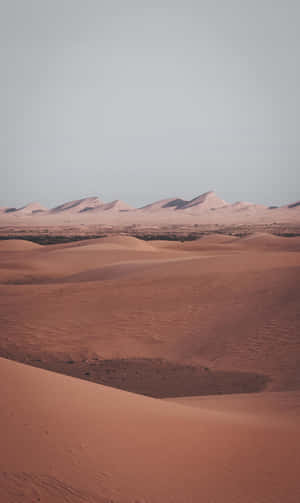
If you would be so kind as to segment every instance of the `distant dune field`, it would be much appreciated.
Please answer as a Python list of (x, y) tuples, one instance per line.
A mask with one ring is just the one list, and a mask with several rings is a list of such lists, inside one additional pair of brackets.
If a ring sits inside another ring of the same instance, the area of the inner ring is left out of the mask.
[(188, 225), (201, 224), (235, 224), (276, 223), (281, 222), (300, 223), (300, 201), (281, 206), (268, 206), (241, 201), (233, 203), (226, 202), (213, 191), (208, 191), (190, 200), (184, 200), (179, 197), (172, 197), (153, 202), (140, 208), (135, 208), (120, 200), (116, 200), (105, 203), (97, 197), (91, 197), (65, 202), (55, 207), (48, 209), (37, 202), (30, 203), (20, 208), (0, 207), (0, 225), (43, 226), (41, 225), (53, 226), (70, 224), (77, 225), (107, 224), (112, 225), (129, 225), (136, 224), (141, 225), (184, 224)]

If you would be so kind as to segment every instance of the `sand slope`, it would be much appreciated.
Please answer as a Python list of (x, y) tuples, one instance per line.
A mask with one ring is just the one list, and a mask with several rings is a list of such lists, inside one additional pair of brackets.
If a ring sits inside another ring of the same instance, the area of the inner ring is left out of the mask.
[(243, 420), (234, 412), (226, 414), (205, 409), (181, 406), (131, 394), (55, 374), (1, 359), (0, 364), (0, 383), (2, 406), (0, 418), (1, 449), (0, 458), (0, 500), (6, 503), (28, 503), (33, 501), (89, 503), (120, 502), (175, 503), (209, 501), (216, 503), (298, 503), (300, 496), (300, 485), (298, 475), (299, 429), (288, 422), (269, 423), (265, 415), (255, 421), (244, 413)]

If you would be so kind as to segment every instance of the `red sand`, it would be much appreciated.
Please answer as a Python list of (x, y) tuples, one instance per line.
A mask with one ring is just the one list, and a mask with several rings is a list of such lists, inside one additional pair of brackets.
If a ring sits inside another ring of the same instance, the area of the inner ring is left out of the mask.
[[(300, 434), (299, 421), (300, 397), (299, 337), (300, 325), (300, 269), (299, 238), (271, 238), (259, 235), (248, 239), (207, 238), (193, 243), (175, 244), (147, 243), (123, 236), (90, 242), (51, 246), (39, 246), (24, 242), (0, 242), (0, 283), (1, 355), (50, 367), (59, 364), (75, 366), (83, 361), (92, 367), (98, 359), (145, 359), (149, 362), (160, 359), (173, 364), (208, 368), (209, 372), (242, 372), (255, 373), (268, 377), (267, 390), (256, 394), (177, 399), (176, 403), (153, 399), (0, 359), (1, 414), (0, 501), (4, 503), (60, 502), (169, 503), (296, 503), (300, 502), (299, 461)], [(172, 379), (172, 367), (166, 366), (166, 379)]]

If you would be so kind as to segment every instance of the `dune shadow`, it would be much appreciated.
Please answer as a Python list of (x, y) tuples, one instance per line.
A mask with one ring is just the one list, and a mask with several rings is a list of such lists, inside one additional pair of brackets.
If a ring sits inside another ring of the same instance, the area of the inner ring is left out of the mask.
[(263, 390), (269, 381), (267, 376), (255, 373), (231, 371), (219, 371), (200, 366), (184, 365), (160, 359), (139, 358), (123, 359), (110, 359), (102, 360), (98, 359), (79, 361), (74, 360), (46, 362), (29, 362), (33, 365), (94, 382), (116, 388), (143, 395), (160, 398), (209, 395), (258, 392)]

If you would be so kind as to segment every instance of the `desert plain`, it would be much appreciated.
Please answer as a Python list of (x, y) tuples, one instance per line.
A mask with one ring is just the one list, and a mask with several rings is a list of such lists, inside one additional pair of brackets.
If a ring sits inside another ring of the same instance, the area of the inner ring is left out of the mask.
[[(96, 217), (88, 227), (85, 215), (63, 215), (14, 215), (15, 211), (3, 212), (0, 233), (0, 252), (0, 370), (1, 408), (0, 501), (4, 503), (216, 503), (299, 503), (300, 496), (300, 234), (299, 205), (278, 209), (276, 222), (265, 216), (277, 210), (246, 209), (247, 217), (230, 218), (226, 227), (226, 208), (220, 205), (220, 225), (210, 216), (219, 210), (205, 206), (202, 217), (185, 215), (177, 228), (173, 202), (167, 215), (151, 208), (151, 217), (140, 218), (138, 229), (128, 216), (114, 214), (99, 226)], [(45, 241), (45, 236), (68, 237), (57, 244), (40, 244), (32, 235)], [(170, 239), (170, 234), (180, 236), (179, 240)], [(72, 241), (74, 233), (81, 240)]]

